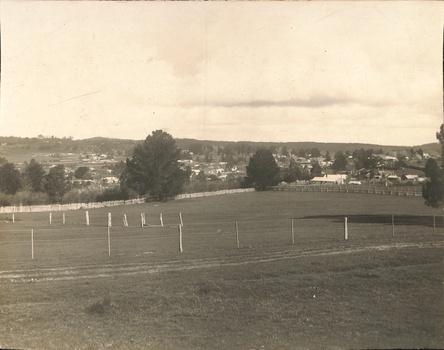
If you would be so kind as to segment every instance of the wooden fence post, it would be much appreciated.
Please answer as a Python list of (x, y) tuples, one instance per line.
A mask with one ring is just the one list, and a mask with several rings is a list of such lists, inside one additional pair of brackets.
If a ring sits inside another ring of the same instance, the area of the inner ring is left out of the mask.
[(237, 248), (239, 248), (240, 247), (239, 240), (238, 222), (239, 221), (235, 221), (236, 236)]
[(63, 213), (62, 216), (62, 223), (65, 224), (66, 220), (65, 213)]
[(162, 228), (164, 225), (163, 220), (162, 213), (160, 213), (160, 224)]
[(294, 229), (294, 221), (295, 220), (291, 219), (291, 230), (292, 242), (293, 246), (295, 244)]
[(52, 222), (52, 214), (50, 211), (49, 216), (49, 223), (51, 226)]
[(181, 212), (179, 213), (180, 221), (181, 226), (183, 226), (183, 221)]
[(87, 211), (85, 212), (86, 216), (86, 224), (88, 227), (90, 223), (89, 220), (89, 212)]
[(110, 212), (108, 212), (108, 227), (111, 227), (112, 225), (112, 216)]
[(348, 220), (346, 216), (344, 219), (344, 239), (347, 240), (348, 240)]
[(123, 216), (123, 225), (124, 227), (128, 227), (127, 215), (125, 213)]
[(395, 226), (394, 219), (394, 215), (392, 215), (392, 238), (394, 238), (395, 234)]
[(433, 232), (435, 236), (436, 233), (436, 216), (437, 215), (433, 214)]
[(183, 243), (182, 238), (183, 240), (182, 233), (182, 225), (178, 225), (179, 239), (179, 252), (183, 252)]

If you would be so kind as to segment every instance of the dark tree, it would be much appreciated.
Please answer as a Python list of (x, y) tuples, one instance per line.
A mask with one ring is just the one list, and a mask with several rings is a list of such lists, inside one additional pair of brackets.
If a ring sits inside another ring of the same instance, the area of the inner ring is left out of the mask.
[(21, 188), (20, 172), (13, 163), (7, 162), (0, 165), (0, 191), (9, 194), (14, 194)]
[(282, 173), (282, 180), (288, 183), (290, 183), (294, 182), (302, 177), (302, 173), (303, 173), (301, 168), (292, 157), (290, 161), (289, 167), (284, 169)]
[(270, 150), (260, 149), (251, 157), (248, 165), (247, 166), (247, 176), (244, 183), (247, 186), (251, 186), (258, 190), (265, 190), (269, 186), (274, 186), (278, 184), (280, 180), (280, 170)]
[(346, 155), (345, 154), (341, 152), (337, 152), (335, 155), (335, 159), (332, 165), (333, 170), (336, 171), (336, 172), (345, 170), (347, 165), (348, 164)]
[(444, 124), (441, 124), (439, 132), (436, 133), (436, 137), (439, 142), (441, 145), (441, 159), (442, 163), (441, 166), (444, 170)]
[(26, 164), (25, 168), (23, 172), (24, 185), (34, 192), (39, 192), (44, 191), (43, 184), (43, 180), (46, 173), (43, 168), (43, 165), (35, 161), (35, 159), (31, 159), (30, 163)]
[(316, 162), (312, 164), (312, 169), (311, 167), (310, 173), (311, 177), (322, 176), (322, 167), (318, 164), (320, 163)]
[(76, 178), (77, 179), (89, 179), (90, 177), (88, 173), (89, 171), (89, 167), (83, 166), (79, 167), (78, 167), (74, 173), (74, 175)]
[(432, 207), (436, 208), (442, 205), (444, 197), (444, 177), (443, 170), (438, 166), (437, 162), (433, 159), (429, 159), (425, 166), (425, 174), (428, 180), (423, 186), (422, 195), (425, 200), (425, 204)]
[(325, 157), (325, 161), (327, 162), (331, 161), (331, 156), (329, 151), (327, 150)]
[(188, 180), (190, 174), (180, 168), (178, 161), (180, 157), (180, 151), (177, 147), (174, 138), (169, 134), (160, 130), (157, 130), (147, 137), (143, 143), (137, 145), (134, 150), (132, 159), (127, 159), (125, 171), (121, 174), (121, 182), (122, 186), (130, 188), (142, 195), (148, 194), (156, 200), (165, 200), (181, 193), (185, 184)]
[(49, 170), (49, 173), (45, 175), (43, 182), (44, 189), (50, 198), (52, 202), (56, 202), (60, 200), (64, 194), (68, 191), (69, 187), (67, 182), (65, 178), (65, 167), (62, 165), (57, 165)]

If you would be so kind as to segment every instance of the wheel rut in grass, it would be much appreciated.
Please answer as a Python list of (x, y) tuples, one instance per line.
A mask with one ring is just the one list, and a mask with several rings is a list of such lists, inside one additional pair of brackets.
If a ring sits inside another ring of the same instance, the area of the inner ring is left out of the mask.
[(265, 263), (280, 260), (288, 260), (309, 257), (349, 254), (374, 251), (415, 248), (423, 249), (426, 248), (444, 248), (444, 242), (401, 243), (378, 245), (351, 247), (321, 247), (316, 249), (304, 250), (285, 251), (268, 253), (262, 253), (256, 256), (252, 256), (250, 252), (228, 257), (222, 257), (186, 260), (178, 260), (162, 263), (107, 264), (68, 267), (37, 269), (23, 270), (25, 269), (16, 270), (0, 271), (0, 284), (11, 283), (48, 282), (89, 279), (102, 278), (112, 278), (122, 276), (176, 272), (188, 270), (205, 269), (221, 267), (227, 267)]

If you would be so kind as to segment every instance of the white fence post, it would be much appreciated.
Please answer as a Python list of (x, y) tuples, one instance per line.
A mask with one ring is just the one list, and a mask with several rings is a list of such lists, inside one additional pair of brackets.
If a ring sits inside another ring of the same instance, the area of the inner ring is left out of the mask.
[(108, 212), (108, 227), (111, 227), (112, 225), (112, 217), (110, 212)]
[(64, 225), (66, 221), (65, 214), (64, 212), (62, 215), (62, 221)]
[(51, 226), (52, 222), (52, 214), (50, 211), (49, 216), (49, 223)]
[(162, 213), (160, 213), (160, 224), (162, 228), (164, 225), (163, 220)]
[(178, 225), (179, 239), (179, 252), (183, 252), (183, 242), (182, 238), (183, 240), (182, 233), (182, 225)]
[(294, 229), (294, 221), (295, 220), (291, 219), (291, 230), (292, 242), (293, 246), (295, 244)]
[(86, 216), (86, 224), (88, 227), (90, 223), (89, 218), (89, 212), (87, 211), (85, 212)]
[(183, 221), (181, 212), (179, 213), (180, 221), (181, 226), (183, 226)]
[(347, 240), (348, 240), (348, 220), (346, 216), (344, 219), (344, 239)]
[(124, 227), (128, 227), (127, 215), (125, 213), (123, 216), (123, 225)]
[(34, 233), (32, 228), (31, 233), (31, 256), (33, 260), (34, 258)]
[(108, 237), (108, 247), (109, 257), (111, 254), (111, 249), (110, 234), (110, 228), (108, 225), (107, 229)]

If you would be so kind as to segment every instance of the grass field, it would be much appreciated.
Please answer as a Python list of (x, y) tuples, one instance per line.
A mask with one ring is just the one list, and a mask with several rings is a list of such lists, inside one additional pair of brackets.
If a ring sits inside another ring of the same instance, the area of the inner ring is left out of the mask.
[[(441, 211), (425, 207), (422, 198), (332, 193), (255, 192), (239, 194), (89, 210), (90, 226), (85, 226), (85, 210), (66, 212), (66, 223), (62, 225), (62, 213), (54, 212), (49, 226), (49, 213), (17, 213), (13, 224), (9, 213), (0, 215), (0, 347), (27, 349), (305, 349), (382, 348), (444, 348), (443, 256), (444, 220)], [(165, 227), (140, 227), (140, 212), (146, 213), (147, 224), (158, 225), (161, 212)], [(179, 212), (183, 217), (183, 253), (178, 252)], [(112, 212), (113, 224), (110, 230), (111, 256), (108, 251), (107, 212)], [(348, 240), (344, 240), (344, 216), (348, 219)], [(122, 227), (122, 215), (127, 214), (129, 227)], [(34, 240), (34, 259), (31, 259), (31, 228)], [(235, 221), (239, 227), (239, 249), (236, 242)], [(292, 244), (291, 219), (293, 219), (295, 244)]]

